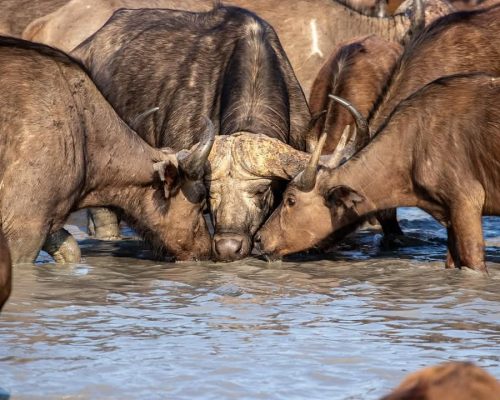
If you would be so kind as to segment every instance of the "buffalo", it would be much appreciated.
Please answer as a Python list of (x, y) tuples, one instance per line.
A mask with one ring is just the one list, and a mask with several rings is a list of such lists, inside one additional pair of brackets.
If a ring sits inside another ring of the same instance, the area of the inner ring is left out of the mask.
[(10, 295), (11, 290), (12, 270), (11, 263), (10, 252), (8, 247), (4, 235), (0, 229), (0, 311)]
[[(322, 63), (326, 60), (338, 44), (355, 37), (374, 34), (390, 41), (402, 41), (412, 23), (411, 18), (404, 14), (381, 18), (366, 16), (335, 0), (312, 0), (291, 2), (280, 0), (229, 0), (224, 4), (245, 8), (255, 13), (268, 22), (276, 31), (304, 91), (307, 95)], [(209, 0), (128, 0), (72, 0), (67, 4), (54, 12), (32, 22), (23, 33), (23, 38), (51, 45), (69, 52), (104, 25), (116, 10), (123, 8), (168, 8), (200, 12), (210, 10), (214, 2)], [(427, 24), (438, 16), (449, 13), (444, 0), (426, 1), (425, 20)], [(413, 21), (416, 26), (421, 23), (420, 16)], [(439, 3), (444, 3), (445, 7), (435, 7)], [(356, 1), (344, 2), (350, 4)]]
[(111, 206), (122, 212), (126, 221), (136, 228), (159, 252), (168, 251), (179, 259), (204, 259), (210, 256), (210, 236), (203, 215), (206, 194), (202, 179), (204, 166), (214, 141), (214, 126), (207, 120), (207, 133), (198, 135), (201, 141), (195, 148), (176, 153), (169, 149), (156, 149), (146, 143), (116, 115), (80, 64), (60, 51), (45, 46), (11, 38), (0, 38), (0, 182), (0, 211), (1, 225), (10, 249), (13, 263), (33, 262), (43, 246), (51, 251), (56, 260), (78, 261), (79, 253), (72, 248), (70, 235), (62, 229), (68, 214), (78, 209), (95, 206)]
[[(354, 128), (354, 119), (350, 112), (338, 103), (330, 98), (328, 94), (333, 94), (347, 100), (356, 105), (357, 110), (363, 115), (367, 115), (383, 89), (384, 83), (402, 52), (402, 46), (397, 43), (387, 41), (374, 35), (370, 35), (341, 44), (322, 67), (315, 80), (312, 88), (309, 103), (312, 115), (317, 115), (319, 120), (313, 128), (313, 136), (319, 137), (322, 132), (327, 132), (326, 141), (323, 148), (323, 154), (329, 154), (333, 153), (338, 144), (344, 129)], [(394, 238), (403, 235), (398, 223), (395, 210), (387, 210), (379, 213), (377, 217), (380, 222), (386, 238)], [(362, 143), (357, 143), (358, 148)]]
[(467, 362), (449, 362), (422, 369), (407, 376), (403, 381), (391, 394), (385, 396), (380, 400), (472, 400), (500, 400), (500, 383), (492, 376), (484, 370), (474, 364)]
[[(145, 109), (160, 109), (138, 125), (137, 132), (151, 145), (157, 147), (167, 146), (177, 150), (190, 147), (199, 140), (204, 129), (201, 115), (208, 115), (216, 126), (218, 133), (205, 175), (205, 182), (209, 190), (210, 208), (215, 228), (213, 247), (215, 258), (219, 260), (234, 260), (247, 256), (252, 248), (252, 238), (274, 205), (274, 198), (282, 191), (281, 184), (292, 178), (307, 162), (307, 156), (298, 156), (303, 162), (293, 161), (287, 154), (312, 148), (307, 132), (310, 116), (305, 98), (275, 32), (267, 23), (246, 10), (230, 7), (219, 7), (207, 13), (195, 13), (171, 10), (118, 10), (101, 29), (71, 52), (87, 66), (96, 84), (124, 120), (130, 123), (133, 117)], [(111, 223), (103, 235), (114, 235), (116, 230)], [(256, 141), (248, 139), (255, 135)], [(268, 141), (260, 135), (274, 140)]]
[[(481, 215), (500, 215), (500, 162), (497, 156), (500, 152), (500, 109), (498, 105), (500, 98), (500, 79), (486, 74), (473, 73), (455, 75), (438, 79), (420, 89), (399, 104), (390, 117), (375, 134), (374, 139), (338, 168), (338, 156), (334, 153), (331, 158), (319, 163), (320, 142), (307, 167), (288, 186), (282, 203), (274, 212), (256, 238), (263, 252), (273, 255), (284, 255), (311, 247), (334, 231), (370, 213), (400, 206), (416, 206), (426, 211), (448, 229), (448, 253), (447, 267), (468, 267), (475, 270), (486, 272), (481, 222)], [(340, 143), (348, 143), (348, 133)]]

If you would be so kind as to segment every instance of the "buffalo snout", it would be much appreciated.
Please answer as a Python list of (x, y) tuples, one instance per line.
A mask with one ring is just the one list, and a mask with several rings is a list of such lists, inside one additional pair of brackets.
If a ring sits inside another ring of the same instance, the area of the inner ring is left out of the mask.
[(249, 255), (250, 251), (250, 238), (245, 235), (229, 233), (224, 233), (222, 234), (215, 234), (213, 241), (213, 251), (215, 258), (219, 261), (233, 261), (242, 259)]

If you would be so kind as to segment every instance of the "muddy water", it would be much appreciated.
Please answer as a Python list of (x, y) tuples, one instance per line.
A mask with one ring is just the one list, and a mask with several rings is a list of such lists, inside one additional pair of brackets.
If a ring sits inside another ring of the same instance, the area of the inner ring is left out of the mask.
[(420, 240), (398, 251), (382, 251), (377, 245), (379, 236), (363, 231), (327, 260), (312, 257), (268, 264), (255, 258), (232, 264), (164, 264), (148, 260), (149, 254), (138, 241), (128, 240), (118, 243), (100, 243), (88, 239), (74, 226), (70, 227), (79, 237), (83, 248), (84, 260), (81, 264), (60, 266), (43, 262), (48, 259), (42, 255), (37, 265), (18, 266), (15, 270), (15, 292), (0, 318), (0, 387), (14, 399), (112, 399), (306, 399), (375, 399), (393, 387), (407, 372), (446, 360), (473, 360), (500, 379), (500, 219), (485, 219), (490, 278), (485, 278), (471, 272), (442, 269), (445, 232), (423, 213), (405, 209), (401, 217), (405, 231)]

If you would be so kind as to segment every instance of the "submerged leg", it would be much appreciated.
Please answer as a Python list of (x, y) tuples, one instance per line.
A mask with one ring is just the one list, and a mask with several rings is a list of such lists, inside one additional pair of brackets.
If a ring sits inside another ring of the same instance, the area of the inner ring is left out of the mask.
[(88, 208), (88, 223), (89, 235), (101, 240), (119, 240), (120, 238), (119, 222), (116, 213), (107, 208), (98, 207)]
[(70, 233), (63, 228), (62, 228), (57, 231), (47, 236), (45, 243), (42, 249), (52, 256), (56, 263), (76, 263), (80, 262), (81, 256), (80, 249), (76, 240)]
[(455, 236), (455, 232), (451, 226), (447, 228), (447, 238), (448, 246), (447, 257), (445, 265), (446, 268), (458, 268), (461, 264)]

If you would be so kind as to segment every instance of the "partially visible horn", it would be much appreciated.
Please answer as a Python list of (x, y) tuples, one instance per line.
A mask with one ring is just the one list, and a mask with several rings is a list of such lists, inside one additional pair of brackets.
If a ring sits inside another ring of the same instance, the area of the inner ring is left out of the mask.
[(337, 146), (332, 154), (327, 158), (326, 165), (331, 168), (335, 168), (339, 166), (343, 158), (348, 158), (353, 154), (347, 154), (346, 150), (348, 146), (348, 142), (354, 142), (356, 134), (355, 129), (351, 138), (351, 126), (347, 125), (344, 130)]
[(149, 109), (141, 113), (134, 118), (132, 120), (129, 125), (135, 132), (138, 128), (144, 121), (148, 116), (154, 113), (159, 110), (159, 107), (156, 107)]
[(369, 142), (370, 136), (369, 126), (367, 121), (360, 112), (356, 109), (354, 105), (348, 101), (340, 97), (336, 96), (332, 94), (327, 95), (332, 99), (336, 101), (348, 109), (354, 118), (357, 130), (357, 135), (360, 137), (362, 146)]
[(324, 145), (326, 141), (327, 136), (327, 132), (325, 130), (321, 136), (315, 149), (305, 169), (303, 170), (295, 183), (296, 183), (298, 189), (304, 192), (308, 192), (312, 190), (315, 186), (316, 182), (317, 169), (322, 151)]
[(193, 180), (197, 180), (202, 178), (204, 173), (204, 167), (214, 143), (216, 130), (214, 125), (210, 119), (206, 117), (204, 117), (207, 126), (198, 145), (185, 157), (179, 159), (179, 165), (188, 177)]

